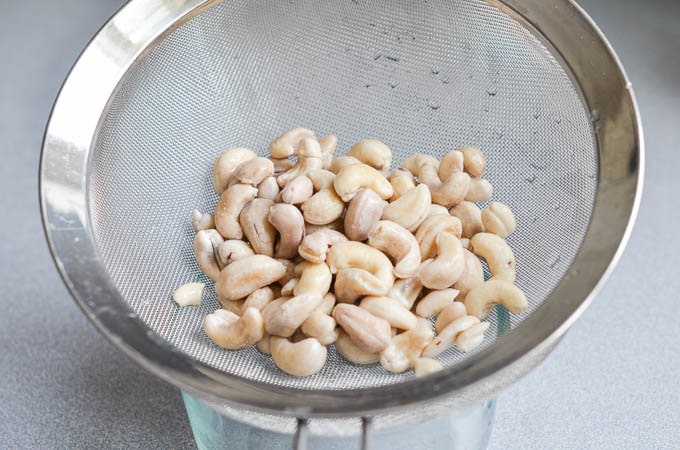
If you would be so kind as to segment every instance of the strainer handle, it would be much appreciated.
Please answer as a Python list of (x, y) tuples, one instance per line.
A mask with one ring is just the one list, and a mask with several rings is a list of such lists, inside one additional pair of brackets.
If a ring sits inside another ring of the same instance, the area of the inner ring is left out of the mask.
[[(299, 418), (297, 424), (296, 430), (293, 443), (293, 450), (307, 450), (308, 448), (307, 443), (309, 434), (308, 423), (308, 419), (304, 418)], [(360, 450), (370, 450), (370, 436), (372, 429), (372, 418), (368, 417), (362, 417), (362, 429)]]

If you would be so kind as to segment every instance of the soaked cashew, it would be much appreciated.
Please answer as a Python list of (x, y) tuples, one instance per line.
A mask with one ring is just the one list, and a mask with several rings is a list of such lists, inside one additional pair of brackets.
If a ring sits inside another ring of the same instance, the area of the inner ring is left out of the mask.
[(311, 180), (307, 176), (301, 175), (294, 178), (281, 190), (280, 197), (284, 203), (293, 204), (301, 204), (311, 197), (313, 193), (313, 185)]
[(233, 177), (241, 183), (256, 186), (266, 179), (274, 174), (274, 164), (270, 159), (263, 157), (256, 157), (254, 158), (242, 163), (234, 169)]
[(326, 188), (319, 191), (303, 203), (301, 207), (304, 219), (308, 223), (316, 225), (325, 225), (333, 222), (341, 217), (345, 207), (345, 204), (332, 188)]
[(245, 297), (258, 289), (266, 286), (279, 280), (285, 275), (286, 269), (282, 263), (270, 257), (263, 255), (252, 255), (233, 262), (222, 270), (217, 278), (215, 288), (218, 295), (228, 300), (237, 300)]
[(197, 263), (202, 272), (212, 280), (217, 280), (220, 273), (220, 267), (217, 260), (216, 251), (224, 241), (220, 233), (213, 229), (201, 230), (196, 234), (193, 241), (195, 256)]
[(421, 254), (417, 240), (407, 229), (394, 222), (386, 220), (382, 220), (377, 223), (368, 236), (368, 244), (389, 256), (395, 263), (393, 270), (394, 275), (398, 278), (409, 278), (416, 274), (420, 265), (421, 259)]
[(306, 336), (315, 338), (323, 345), (329, 345), (335, 342), (338, 337), (337, 323), (332, 317), (317, 310), (312, 313), (301, 325), (301, 330)]
[(415, 188), (408, 191), (396, 200), (385, 207), (383, 211), (382, 219), (395, 222), (412, 232), (416, 230), (421, 223), (427, 218), (431, 201), (430, 191), (426, 185), (420, 184)]
[(392, 265), (388, 258), (380, 251), (365, 244), (352, 241), (338, 243), (331, 247), (326, 258), (326, 262), (329, 266), (332, 273), (337, 274), (335, 283), (336, 295), (339, 301), (352, 301), (357, 297), (363, 295), (385, 295), (393, 285)]
[(281, 135), (270, 144), (269, 149), (272, 158), (278, 158), (276, 159), (286, 158), (295, 154), (304, 138), (315, 138), (314, 132), (305, 128), (299, 127), (290, 130)]
[(491, 183), (484, 179), (478, 178), (471, 178), (469, 183), (469, 187), (464, 199), (471, 202), (484, 202), (490, 199), (492, 194), (493, 190)]
[(270, 208), (274, 205), (274, 201), (267, 199), (260, 199), (256, 198), (246, 204), (239, 216), (239, 222), (245, 236), (250, 243), (252, 248), (256, 253), (274, 257), (274, 245), (276, 238), (276, 230), (268, 221)]
[(314, 338), (308, 338), (294, 343), (287, 339), (275, 336), (270, 337), (270, 349), (272, 358), (277, 367), (287, 374), (294, 376), (307, 376), (316, 373), (322, 369), (326, 362), (327, 356), (327, 348)]
[(431, 358), (418, 358), (413, 361), (413, 368), (414, 372), (417, 377), (423, 376), (439, 371), (443, 370), (443, 366), (438, 361)]
[(330, 229), (321, 229), (308, 234), (304, 237), (298, 248), (299, 255), (309, 262), (316, 263), (321, 263), (325, 261), (327, 253), (330, 247), (338, 243), (348, 241), (347, 237), (343, 234), (337, 231)]
[(437, 317), (435, 324), (435, 330), (439, 333), (449, 324), (455, 320), (456, 320), (467, 315), (467, 311), (465, 305), (461, 302), (455, 301), (448, 305), (441, 311)]
[(344, 227), (345, 234), (350, 240), (363, 241), (367, 239), (370, 231), (376, 226), (382, 215), (387, 202), (371, 189), (361, 189), (349, 203), (348, 207), (345, 214)]
[(473, 326), (458, 334), (455, 344), (461, 352), (469, 352), (475, 349), (483, 342), (484, 334), (490, 325), (488, 322), (483, 322)]
[(258, 156), (251, 150), (246, 148), (232, 148), (221, 153), (216, 160), (213, 167), (213, 186), (216, 193), (220, 195), (226, 190), (234, 171), (239, 164), (254, 158)]
[(435, 204), (431, 204), (429, 209), (428, 212), (427, 217), (429, 218), (436, 215), (449, 215), (449, 210), (445, 207), (441, 205)]
[(201, 304), (201, 300), (205, 285), (205, 283), (194, 282), (192, 283), (186, 283), (175, 290), (172, 297), (175, 302), (180, 306), (195, 306)]
[(202, 231), (200, 230), (215, 229), (214, 219), (214, 215), (206, 213), (205, 214), (195, 209), (192, 212), (192, 226), (195, 232)]
[(284, 337), (290, 337), (312, 313), (317, 308), (322, 304), (323, 296), (312, 292), (312, 294), (304, 294), (293, 297), (282, 302), (274, 301), (269, 303), (267, 307), (262, 311), (266, 330), (268, 334)]
[(257, 193), (257, 188), (246, 184), (235, 184), (222, 193), (217, 204), (214, 216), (217, 231), (226, 239), (243, 239), (243, 232), (238, 219), (243, 207), (250, 201), (254, 199)]
[(464, 169), (464, 156), (462, 152), (458, 150), (453, 150), (444, 155), (441, 160), (439, 166), (438, 171), (438, 175), (441, 180), (446, 180), (455, 172), (462, 172)]
[(408, 310), (397, 300), (387, 297), (382, 297), (366, 296), (361, 300), (360, 307), (365, 309), (375, 316), (384, 319), (389, 323), (391, 327), (403, 330), (408, 330), (414, 328), (417, 324), (417, 317)]
[(481, 212), (481, 219), (486, 231), (496, 234), (504, 239), (516, 229), (516, 223), (514, 215), (508, 206), (499, 202), (493, 202)]
[(426, 319), (418, 319), (416, 327), (403, 333), (399, 334), (392, 339), (388, 347), (382, 351), (380, 361), (382, 367), (391, 372), (396, 373), (400, 373), (406, 370), (412, 366), (416, 359), (420, 357), (424, 349), (431, 343), (434, 336), (431, 324)]
[(276, 199), (280, 191), (278, 184), (274, 175), (266, 178), (258, 185), (258, 189), (257, 198), (261, 198), (273, 200)]
[(312, 183), (314, 192), (317, 192), (323, 189), (328, 189), (333, 187), (333, 184), (336, 174), (328, 170), (322, 169), (324, 170), (313, 170), (309, 171), (306, 175)]
[(423, 183), (428, 186), (431, 192), (432, 202), (449, 208), (459, 203), (465, 199), (470, 185), (470, 178), (468, 174), (464, 172), (453, 172), (446, 180), (442, 181), (439, 177), (437, 169), (433, 166), (429, 165), (423, 165), (417, 175), (421, 183)]
[(459, 149), (464, 158), (463, 163), (465, 171), (469, 173), (473, 177), (481, 177), (484, 173), (486, 169), (486, 161), (484, 155), (480, 149), (475, 147), (463, 147)]
[(462, 247), (458, 238), (454, 235), (450, 233), (441, 233), (437, 238), (437, 242), (438, 254), (436, 258), (426, 260), (421, 265), (418, 272), (421, 281), (424, 286), (430, 289), (445, 289), (453, 285), (462, 275), (465, 265)]
[(302, 268), (299, 280), (294, 289), (294, 295), (298, 296), (299, 295), (315, 293), (324, 296), (329, 290), (331, 285), (332, 277), (329, 267), (323, 263), (313, 263), (305, 262), (300, 264)]
[(507, 308), (511, 313), (520, 313), (526, 310), (528, 306), (527, 300), (523, 292), (516, 286), (508, 281), (500, 279), (489, 279), (481, 285), (476, 287), (469, 291), (465, 299), (465, 304), (468, 314), (475, 316), (481, 319), (485, 318), (496, 304), (500, 304)]
[(476, 317), (470, 315), (466, 315), (453, 321), (444, 327), (437, 335), (431, 343), (427, 346), (423, 352), (423, 356), (432, 358), (445, 351), (455, 344), (459, 334), (472, 327), (480, 323), (480, 320)]
[(429, 293), (419, 301), (416, 307), (416, 314), (421, 317), (428, 318), (440, 314), (442, 310), (450, 304), (454, 302), (459, 293), (459, 291), (455, 289), (444, 289), (442, 290), (434, 290)]
[(468, 250), (464, 248), (463, 252), (465, 261), (465, 268), (462, 275), (456, 283), (454, 283), (454, 288), (459, 290), (461, 298), (464, 298), (470, 290), (477, 286), (481, 285), (484, 281), (484, 276), (482, 264), (478, 257)]
[(296, 164), (292, 168), (278, 176), (277, 179), (279, 186), (283, 187), (294, 178), (298, 176), (302, 176), (312, 170), (322, 169), (323, 164), (321, 150), (319, 143), (315, 138), (304, 138), (297, 149), (296, 154), (298, 159)]
[(414, 177), (408, 169), (399, 168), (394, 170), (392, 174), (388, 178), (393, 188), (393, 195), (388, 201), (393, 202), (410, 190), (416, 187), (416, 182)]
[(480, 208), (475, 203), (468, 201), (464, 201), (450, 209), (450, 215), (456, 217), (461, 221), (462, 227), (462, 232), (461, 236), (464, 238), (470, 238), (476, 234), (484, 231)]
[(380, 353), (376, 352), (367, 352), (358, 347), (347, 334), (342, 329), (338, 329), (338, 336), (334, 344), (337, 351), (347, 360), (355, 364), (370, 364), (380, 360)]
[(396, 280), (393, 286), (388, 293), (387, 296), (399, 301), (405, 308), (410, 310), (423, 289), (423, 286), (418, 276), (409, 278)]
[(363, 163), (381, 171), (388, 170), (391, 164), (392, 158), (392, 151), (383, 143), (374, 139), (365, 139), (358, 142), (348, 151), (347, 155), (357, 159)]
[(333, 310), (332, 315), (338, 324), (347, 334), (358, 348), (370, 353), (380, 352), (386, 348), (389, 344), (391, 339), (391, 328), (389, 323), (385, 320), (375, 316), (365, 309), (349, 304), (337, 304)]
[(241, 317), (235, 314), (225, 310), (218, 310), (207, 316), (204, 321), (204, 330), (208, 337), (218, 346), (231, 350), (237, 350), (253, 345), (262, 338), (264, 330), (263, 320), (259, 310), (251, 307), (246, 309)]
[(345, 167), (351, 165), (360, 164), (362, 163), (358, 159), (351, 156), (341, 156), (332, 159), (329, 169), (332, 172), (336, 174)]
[(423, 260), (431, 258), (437, 253), (437, 244), (436, 240), (439, 235), (443, 233), (449, 233), (460, 238), (462, 231), (462, 227), (460, 219), (447, 215), (437, 215), (427, 218), (420, 226), (415, 234), (415, 238), (419, 244), (421, 257)]
[(259, 289), (258, 289), (249, 295), (243, 303), (243, 308), (246, 309), (249, 307), (253, 307), (261, 311), (262, 311), (265, 306), (276, 298), (276, 294), (272, 288), (268, 287), (264, 287)]
[(277, 258), (293, 258), (298, 255), (297, 249), (304, 236), (305, 232), (304, 218), (298, 209), (292, 205), (279, 203), (272, 206), (269, 211), (268, 221), (278, 231), (280, 238), (276, 246), (275, 254)]
[(323, 169), (329, 169), (333, 156), (335, 150), (337, 145), (338, 139), (335, 135), (327, 135), (320, 139), (319, 140), (322, 155)]
[(337, 174), (334, 180), (334, 188), (336, 192), (343, 201), (348, 202), (363, 188), (369, 188), (375, 191), (384, 201), (393, 195), (393, 190), (389, 181), (379, 172), (375, 169), (365, 164), (354, 164), (342, 168)]
[(502, 279), (514, 284), (516, 271), (515, 264), (515, 258), (511, 248), (504, 239), (494, 234), (485, 232), (479, 233), (472, 237), (471, 242), (472, 252), (486, 261), (490, 272), (494, 279)]

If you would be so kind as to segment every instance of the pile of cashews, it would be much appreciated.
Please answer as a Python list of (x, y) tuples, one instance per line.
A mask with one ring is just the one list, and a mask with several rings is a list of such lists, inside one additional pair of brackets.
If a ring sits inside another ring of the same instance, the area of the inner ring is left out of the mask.
[[(453, 346), (466, 353), (479, 346), (490, 323), (482, 321), (497, 303), (516, 314), (528, 308), (525, 295), (515, 284), (515, 258), (504, 238), (515, 230), (515, 217), (508, 206), (494, 201), (482, 211), (474, 202), (486, 202), (491, 198), (492, 185), (482, 177), (486, 168), (485, 156), (478, 148), (466, 147), (451, 151), (440, 160), (425, 154), (413, 154), (391, 173), (392, 151), (383, 143), (370, 139), (359, 141), (343, 156), (333, 157), (338, 139), (332, 135), (317, 139), (311, 130), (296, 127), (277, 138), (269, 147), (271, 157), (260, 157), (247, 147), (225, 150), (216, 160), (213, 170), (213, 187), (220, 197), (213, 215), (193, 211), (194, 247), (197, 265), (213, 282), (221, 308), (204, 318), (204, 332), (216, 345), (233, 351), (255, 345), (262, 353), (269, 354), (281, 371), (294, 376), (308, 376), (321, 370), (327, 361), (327, 346), (333, 344), (342, 356), (356, 365), (378, 362), (389, 372), (400, 373), (412, 368), (417, 376), (443, 369), (434, 357)], [(204, 284), (188, 283), (175, 290), (174, 300), (182, 306), (200, 304)], [(485, 260), (492, 278), (485, 280), (481, 259)]]

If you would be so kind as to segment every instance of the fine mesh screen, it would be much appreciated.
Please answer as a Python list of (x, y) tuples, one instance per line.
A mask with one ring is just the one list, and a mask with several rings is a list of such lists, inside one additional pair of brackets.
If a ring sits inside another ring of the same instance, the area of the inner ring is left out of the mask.
[[(437, 157), (460, 145), (480, 146), (488, 157), (487, 177), (495, 186), (494, 199), (509, 204), (517, 216), (518, 229), (509, 239), (517, 260), (517, 283), (526, 293), (531, 305), (525, 315), (511, 316), (497, 309), (490, 316), (491, 327), (484, 345), (491, 345), (496, 336), (513, 327), (534, 310), (559, 281), (577, 251), (589, 221), (597, 177), (597, 150), (588, 113), (567, 73), (534, 35), (507, 15), (480, 0), (407, 2), (320, 1), (316, 0), (267, 1), (228, 1), (208, 10), (171, 33), (127, 75), (105, 114), (93, 154), (89, 194), (95, 240), (114, 281), (132, 308), (156, 333), (187, 353), (219, 369), (249, 379), (299, 388), (349, 389), (396, 383), (412, 374), (387, 374), (379, 365), (354, 367), (331, 349), (327, 366), (318, 374), (305, 378), (288, 377), (277, 369), (271, 360), (253, 348), (236, 352), (225, 351), (212, 344), (202, 331), (202, 318), (219, 307), (210, 281), (201, 307), (180, 308), (171, 300), (172, 291), (185, 282), (204, 279), (194, 261), (190, 210), (212, 211), (217, 199), (211, 187), (211, 165), (218, 154), (229, 147), (248, 146), (264, 154), (271, 139), (295, 125), (311, 128), (319, 135), (338, 134), (340, 154), (361, 138), (372, 137), (386, 142), (393, 151), (395, 166), (412, 152), (425, 152)], [(448, 367), (466, 356), (452, 348), (438, 358)]]

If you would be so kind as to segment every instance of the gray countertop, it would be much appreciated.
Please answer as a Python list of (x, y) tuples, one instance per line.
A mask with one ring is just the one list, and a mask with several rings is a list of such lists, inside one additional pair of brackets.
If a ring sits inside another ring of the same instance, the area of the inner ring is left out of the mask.
[[(0, 142), (4, 161), (0, 165), (0, 203), (6, 219), (0, 222), (0, 276), (5, 287), (0, 318), (0, 401), (0, 448), (82, 447), (189, 448), (194, 445), (179, 392), (138, 368), (104, 340), (79, 311), (56, 272), (43, 238), (38, 205), (37, 184), (39, 153), (43, 130), (59, 86), (78, 54), (102, 23), (123, 3), (119, 0), (98, 1), (73, 0), (24, 2), (13, 0), (4, 3), (0, 17), (0, 51), (3, 63), (0, 75)], [(678, 268), (680, 264), (679, 204), (674, 195), (680, 191), (680, 70), (680, 2), (671, 0), (631, 1), (584, 0), (580, 2), (599, 24), (619, 54), (633, 82), (642, 113), (647, 149), (645, 190), (638, 220), (625, 254), (606, 287), (549, 358), (533, 372), (501, 394), (490, 448), (677, 448), (680, 444), (680, 313)]]

